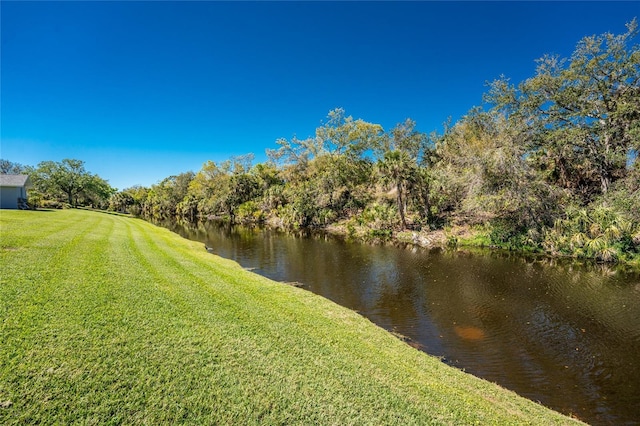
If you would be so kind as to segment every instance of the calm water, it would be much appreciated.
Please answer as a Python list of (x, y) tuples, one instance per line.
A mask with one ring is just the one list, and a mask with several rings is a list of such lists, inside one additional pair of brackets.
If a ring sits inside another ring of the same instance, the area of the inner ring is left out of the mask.
[(244, 267), (278, 281), (298, 281), (309, 290), (359, 312), (380, 326), (408, 337), (412, 345), (430, 354), (442, 357), (444, 362), (501, 385), (535, 401), (593, 424), (640, 424), (640, 275), (593, 266), (589, 267), (570, 263), (559, 265), (546, 261), (496, 253), (436, 252), (419, 249), (349, 243), (330, 237), (298, 237), (273, 231), (232, 228), (212, 224), (205, 227), (170, 226), (174, 231), (212, 247), (215, 254), (237, 261)]

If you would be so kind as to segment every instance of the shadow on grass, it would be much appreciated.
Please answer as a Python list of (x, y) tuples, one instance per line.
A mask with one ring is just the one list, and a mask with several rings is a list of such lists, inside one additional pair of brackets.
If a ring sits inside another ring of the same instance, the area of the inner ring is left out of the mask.
[(86, 207), (77, 207), (77, 209), (96, 212), (118, 216), (134, 218), (136, 216), (134, 216), (129, 213), (124, 213), (113, 211), (107, 210), (97, 209)]
[(56, 210), (57, 209), (40, 208), (36, 208), (38, 209), (1, 209), (1, 211), (5, 212), (10, 211), (14, 211), (33, 212), (52, 212)]

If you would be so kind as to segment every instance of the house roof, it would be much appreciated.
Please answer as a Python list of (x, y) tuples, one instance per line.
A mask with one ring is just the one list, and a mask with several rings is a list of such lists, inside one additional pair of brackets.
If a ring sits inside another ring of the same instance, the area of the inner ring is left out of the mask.
[(29, 181), (28, 183), (29, 175), (20, 175), (0, 174), (0, 187), (16, 187), (29, 186)]

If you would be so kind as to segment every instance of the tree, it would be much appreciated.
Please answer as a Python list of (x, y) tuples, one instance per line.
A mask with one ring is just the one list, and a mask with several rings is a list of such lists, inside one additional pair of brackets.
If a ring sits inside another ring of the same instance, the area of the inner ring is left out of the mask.
[(260, 165), (252, 168), (253, 154), (240, 155), (218, 164), (212, 161), (205, 162), (200, 171), (190, 180), (187, 192), (177, 207), (177, 213), (192, 220), (199, 216), (203, 217), (216, 216), (226, 216), (233, 224), (238, 207), (244, 203), (258, 199), (275, 178), (276, 168)]
[(407, 228), (406, 215), (406, 198), (405, 193), (408, 183), (412, 178), (416, 170), (415, 164), (405, 151), (397, 150), (390, 150), (385, 153), (383, 157), (378, 163), (378, 169), (382, 175), (384, 182), (391, 183), (395, 186), (396, 193), (397, 207), (400, 217), (403, 230)]
[(108, 182), (97, 175), (89, 175), (87, 178), (83, 187), (80, 192), (81, 203), (84, 205), (88, 205), (102, 209), (107, 209), (109, 205), (109, 200), (112, 195), (116, 193), (116, 190), (110, 186)]
[(194, 178), (194, 173), (190, 171), (180, 174), (171, 176), (164, 179), (159, 183), (152, 186), (148, 193), (143, 212), (147, 215), (154, 218), (161, 219), (171, 218), (176, 215), (178, 205), (186, 197), (191, 182)]
[(472, 224), (483, 223), (499, 224), (515, 232), (528, 228), (536, 228), (549, 224), (556, 213), (558, 194), (532, 166), (521, 139), (526, 132), (520, 127), (521, 122), (508, 120), (501, 111), (494, 110), (487, 112), (475, 108), (447, 132), (437, 145), (435, 153), (436, 160), (432, 172), (435, 182), (435, 189), (441, 209), (454, 211), (459, 221)]
[(118, 192), (112, 195), (109, 200), (109, 209), (115, 211), (132, 214), (138, 216), (142, 213), (142, 209), (147, 199), (148, 194), (150, 190), (148, 188), (136, 185)]
[(422, 210), (428, 219), (430, 208), (428, 194), (428, 179), (425, 174), (420, 172), (419, 164), (425, 157), (429, 149), (427, 145), (428, 141), (426, 135), (415, 130), (415, 122), (409, 118), (402, 123), (397, 124), (379, 147), (383, 149), (382, 157), (378, 161), (377, 167), (384, 184), (393, 184), (395, 188), (397, 208), (403, 229), (407, 228), (406, 214), (407, 210), (408, 192), (414, 190), (424, 205)]
[(109, 200), (109, 210), (118, 212), (123, 213), (128, 213), (130, 209), (135, 203), (133, 196), (129, 193), (125, 191), (121, 191), (112, 195)]
[(32, 175), (36, 188), (50, 197), (56, 198), (59, 196), (63, 196), (69, 204), (75, 207), (79, 204), (79, 197), (84, 194), (86, 200), (97, 199), (108, 199), (113, 190), (106, 181), (96, 175), (94, 175), (85, 170), (83, 161), (74, 159), (65, 159), (60, 162), (46, 161), (39, 163)]
[(11, 174), (11, 175), (27, 173), (27, 168), (21, 164), (17, 163), (4, 159), (0, 159), (0, 174)]
[(232, 165), (230, 161), (226, 161), (219, 164), (213, 161), (207, 161), (203, 165), (200, 171), (196, 173), (188, 188), (188, 196), (192, 202), (196, 202), (197, 214), (204, 217), (223, 214), (225, 210), (225, 201), (230, 190), (230, 177)]
[(487, 100), (511, 118), (526, 124), (526, 148), (539, 169), (544, 172), (549, 181), (579, 193), (587, 202), (597, 195), (606, 193), (614, 182), (627, 174), (626, 159), (640, 148), (640, 47), (630, 43), (638, 34), (637, 21), (633, 20), (627, 27), (627, 32), (620, 35), (606, 34), (582, 38), (570, 59), (547, 55), (538, 60), (536, 75), (515, 88), (503, 77), (492, 84)]
[(328, 113), (327, 122), (316, 129), (315, 136), (302, 140), (294, 136), (290, 141), (284, 138), (280, 138), (275, 142), (281, 147), (276, 150), (267, 150), (267, 154), (274, 163), (296, 164), (303, 165), (313, 158), (317, 158), (324, 155), (346, 155), (352, 158), (360, 158), (367, 152), (379, 149), (384, 137), (382, 125), (366, 122), (361, 119), (354, 120), (351, 116), (346, 116), (343, 108), (336, 108)]
[(229, 184), (229, 189), (224, 200), (224, 205), (227, 213), (230, 219), (231, 223), (235, 222), (236, 211), (238, 207), (244, 203), (253, 199), (260, 194), (260, 187), (256, 177), (253, 175), (246, 173), (235, 173), (230, 177)]
[(288, 209), (296, 210), (287, 215), (294, 226), (307, 226), (324, 225), (337, 218), (347, 216), (364, 207), (367, 190), (372, 180), (372, 168), (371, 154), (379, 149), (384, 137), (383, 128), (379, 125), (366, 122), (360, 119), (355, 120), (350, 116), (346, 116), (343, 109), (338, 108), (329, 112), (326, 123), (316, 129), (315, 136), (302, 140), (295, 137), (290, 140), (280, 139), (276, 142), (280, 147), (276, 150), (268, 150), (267, 153), (273, 164), (284, 163), (280, 175), (286, 183), (286, 189), (282, 192), (289, 204)]
[(361, 119), (354, 120), (351, 116), (346, 116), (344, 109), (337, 108), (329, 112), (327, 123), (316, 129), (316, 144), (323, 152), (331, 154), (344, 154), (352, 158), (358, 158), (368, 151), (374, 150), (378, 149), (383, 139), (383, 129), (381, 125), (367, 122)]

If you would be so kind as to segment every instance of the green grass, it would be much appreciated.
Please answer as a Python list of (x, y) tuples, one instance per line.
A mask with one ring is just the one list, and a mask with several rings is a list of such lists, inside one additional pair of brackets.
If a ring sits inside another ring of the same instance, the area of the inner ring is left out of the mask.
[(445, 365), (437, 359), (412, 348), (355, 313), (311, 293), (249, 273), (235, 263), (211, 255), (199, 244), (137, 219), (82, 210), (57, 211), (0, 211), (0, 250), (2, 271), (0, 285), (0, 424), (236, 424), (421, 424), (570, 424), (576, 422), (498, 387)]

